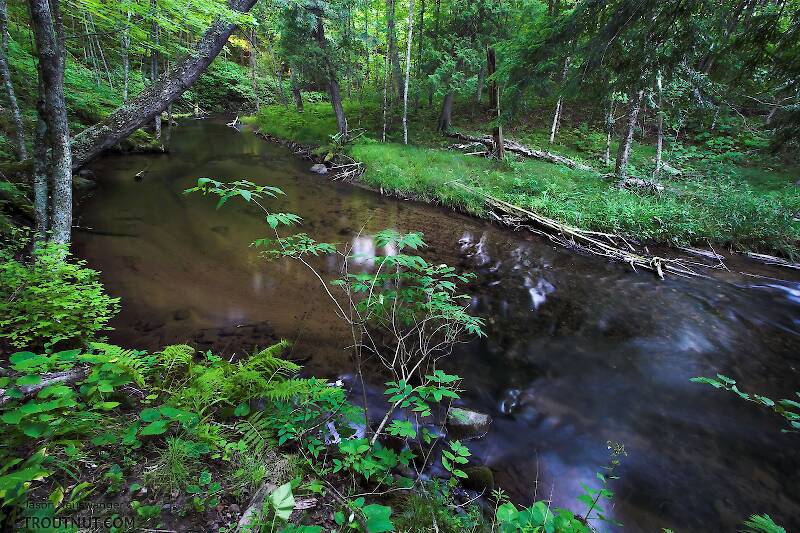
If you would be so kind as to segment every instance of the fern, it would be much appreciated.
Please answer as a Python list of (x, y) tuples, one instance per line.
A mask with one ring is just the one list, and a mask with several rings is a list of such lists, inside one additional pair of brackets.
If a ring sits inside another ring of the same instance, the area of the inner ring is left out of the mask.
[(300, 370), (301, 366), (295, 363), (279, 357), (282, 352), (291, 345), (288, 341), (283, 340), (278, 343), (262, 350), (252, 355), (242, 367), (248, 370), (255, 370), (267, 376), (278, 375), (289, 375)]
[(146, 387), (147, 378), (155, 362), (155, 357), (143, 351), (122, 348), (115, 345), (104, 343), (90, 343), (89, 348), (103, 356), (108, 358), (108, 362), (113, 363), (124, 371), (131, 379), (136, 384), (141, 387)]
[(752, 515), (744, 524), (745, 528), (743, 531), (746, 533), (786, 533), (785, 529), (774, 522), (770, 516), (766, 514), (762, 515)]
[(161, 370), (160, 374), (161, 382), (165, 389), (169, 390), (172, 386), (177, 372), (187, 369), (191, 365), (195, 351), (195, 349), (190, 346), (183, 344), (179, 345), (171, 345), (164, 348), (155, 354), (157, 363)]
[(236, 424), (235, 428), (242, 436), (241, 440), (249, 451), (254, 454), (260, 455), (264, 453), (276, 444), (274, 433), (272, 426), (274, 422), (264, 411), (256, 411), (252, 415)]

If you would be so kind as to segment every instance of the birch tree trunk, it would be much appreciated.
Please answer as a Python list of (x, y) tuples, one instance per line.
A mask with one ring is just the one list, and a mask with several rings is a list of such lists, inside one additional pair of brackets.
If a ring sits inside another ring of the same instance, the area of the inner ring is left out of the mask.
[[(119, 108), (103, 121), (96, 125), (83, 131), (72, 140), (73, 164), (77, 169), (84, 165), (103, 151), (128, 136), (144, 124), (149, 123), (190, 87), (220, 52), (237, 25), (222, 16), (213, 21), (197, 44), (194, 51), (184, 59), (176, 63), (172, 68), (138, 96)], [(229, 0), (228, 4), (231, 9), (243, 13), (248, 12), (257, 0)]]
[(72, 156), (70, 146), (69, 129), (64, 94), (64, 74), (65, 58), (63, 25), (57, 1), (52, 4), (52, 9), (48, 0), (29, 0), (31, 23), (35, 39), (38, 59), (38, 67), (43, 95), (47, 135), (50, 154), (47, 166), (52, 187), (51, 194), (50, 219), (51, 241), (58, 243), (68, 243), (70, 239), (72, 219)]
[(23, 160), (27, 158), (27, 152), (24, 140), (24, 129), (20, 110), (14, 89), (8, 64), (8, 46), (9, 38), (7, 18), (7, 0), (0, 0), (0, 38), (2, 42), (0, 44), (0, 77), (4, 86), (5, 93), (8, 104), (13, 126), (13, 132), (16, 153), (19, 160)]
[(643, 90), (639, 90), (633, 98), (631, 99), (626, 127), (623, 133), (617, 155), (615, 170), (616, 177), (621, 180), (625, 178), (636, 124), (644, 92)]
[(559, 96), (557, 102), (550, 134), (549, 143), (553, 145), (554, 140), (559, 128), (563, 104), (563, 95), (561, 92), (567, 74), (570, 58), (568, 55), (565, 60), (563, 69), (561, 75), (561, 84), (562, 86), (559, 92)]
[(606, 131), (606, 141), (604, 159), (605, 166), (608, 167), (610, 164), (610, 160), (611, 140), (614, 127), (613, 106), (613, 94), (609, 102), (606, 117), (606, 121), (605, 125)]
[(664, 118), (662, 96), (662, 80), (661, 73), (659, 72), (656, 79), (657, 85), (658, 100), (657, 129), (656, 155), (655, 162), (654, 178), (658, 178), (662, 167), (663, 135), (663, 126)]
[(414, 0), (409, 0), (408, 29), (407, 43), (404, 87), (403, 96), (403, 122), (404, 144), (408, 144), (408, 127), (407, 123), (408, 107), (408, 96), (410, 72), (413, 29)]

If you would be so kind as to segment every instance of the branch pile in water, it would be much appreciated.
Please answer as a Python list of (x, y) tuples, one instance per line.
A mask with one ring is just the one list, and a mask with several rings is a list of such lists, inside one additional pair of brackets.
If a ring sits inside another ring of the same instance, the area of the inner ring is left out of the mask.
[[(476, 190), (456, 181), (455, 185), (483, 196), (486, 204), (492, 209), (491, 213), (497, 220), (515, 228), (522, 228), (547, 237), (552, 241), (566, 247), (579, 249), (592, 254), (606, 257), (629, 264), (635, 270), (637, 267), (653, 271), (663, 280), (665, 272), (683, 276), (701, 276), (701, 274), (691, 268), (686, 260), (663, 258), (637, 249), (622, 237), (617, 235), (580, 229), (538, 214)], [(716, 268), (716, 266), (693, 263), (708, 268)]]

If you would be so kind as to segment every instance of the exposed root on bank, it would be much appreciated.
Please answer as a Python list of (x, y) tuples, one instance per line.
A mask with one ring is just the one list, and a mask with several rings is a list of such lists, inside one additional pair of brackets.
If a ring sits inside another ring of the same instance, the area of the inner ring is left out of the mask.
[[(564, 165), (571, 168), (587, 171), (596, 172), (594, 168), (566, 157), (550, 152), (530, 148), (516, 141), (506, 138), (503, 144), (505, 150), (526, 157)], [(494, 139), (489, 134), (481, 137), (472, 136), (456, 131), (452, 130), (445, 133), (446, 136), (471, 143), (470, 145), (455, 145), (462, 149), (472, 149), (479, 145), (486, 147), (486, 151), (473, 151), (468, 155), (485, 155), (493, 152)]]
[(629, 264), (634, 270), (641, 268), (655, 272), (663, 280), (665, 273), (689, 277), (704, 276), (692, 267), (693, 265), (707, 268), (719, 268), (719, 266), (657, 256), (634, 246), (622, 236), (606, 233), (580, 229), (557, 221), (473, 189), (459, 182), (453, 184), (471, 192), (483, 196), (486, 203), (491, 209), (490, 214), (498, 221), (515, 229), (524, 229), (543, 236), (560, 245)]

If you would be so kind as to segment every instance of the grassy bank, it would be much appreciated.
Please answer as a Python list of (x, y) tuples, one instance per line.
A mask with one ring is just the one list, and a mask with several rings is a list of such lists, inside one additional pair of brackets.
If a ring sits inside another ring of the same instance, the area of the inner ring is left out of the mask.
[[(800, 209), (800, 191), (792, 182), (791, 169), (775, 169), (752, 164), (738, 148), (723, 143), (730, 150), (718, 152), (696, 145), (672, 145), (667, 160), (684, 170), (681, 175), (663, 175), (664, 193), (650, 194), (620, 189), (601, 175), (607, 171), (599, 157), (605, 142), (605, 135), (581, 127), (561, 132), (561, 144), (549, 145), (544, 131), (526, 129), (512, 130), (511, 135), (531, 145), (587, 162), (600, 172), (587, 172), (535, 160), (509, 157), (504, 161), (494, 161), (443, 149), (448, 141), (433, 131), (430, 113), (423, 113), (411, 120), (411, 144), (380, 143), (381, 120), (379, 107), (348, 105), (351, 127), (363, 127), (367, 132), (350, 147), (352, 157), (365, 163), (368, 171), (361, 179), (369, 185), (438, 202), (481, 215), (484, 209), (480, 194), (488, 194), (533, 211), (582, 228), (623, 234), (637, 239), (674, 244), (704, 244), (708, 241), (736, 248), (795, 256), (800, 232), (800, 224), (792, 218)], [(284, 106), (265, 107), (255, 121), (261, 130), (276, 136), (309, 144), (325, 144), (337, 127), (328, 103), (307, 104), (303, 114)], [(636, 144), (631, 159), (633, 172), (643, 176), (651, 173), (653, 148)], [(481, 123), (456, 123), (456, 129), (478, 129)], [(478, 195), (453, 185), (456, 181), (474, 188)], [(397, 137), (396, 129), (390, 135), (390, 140)]]

